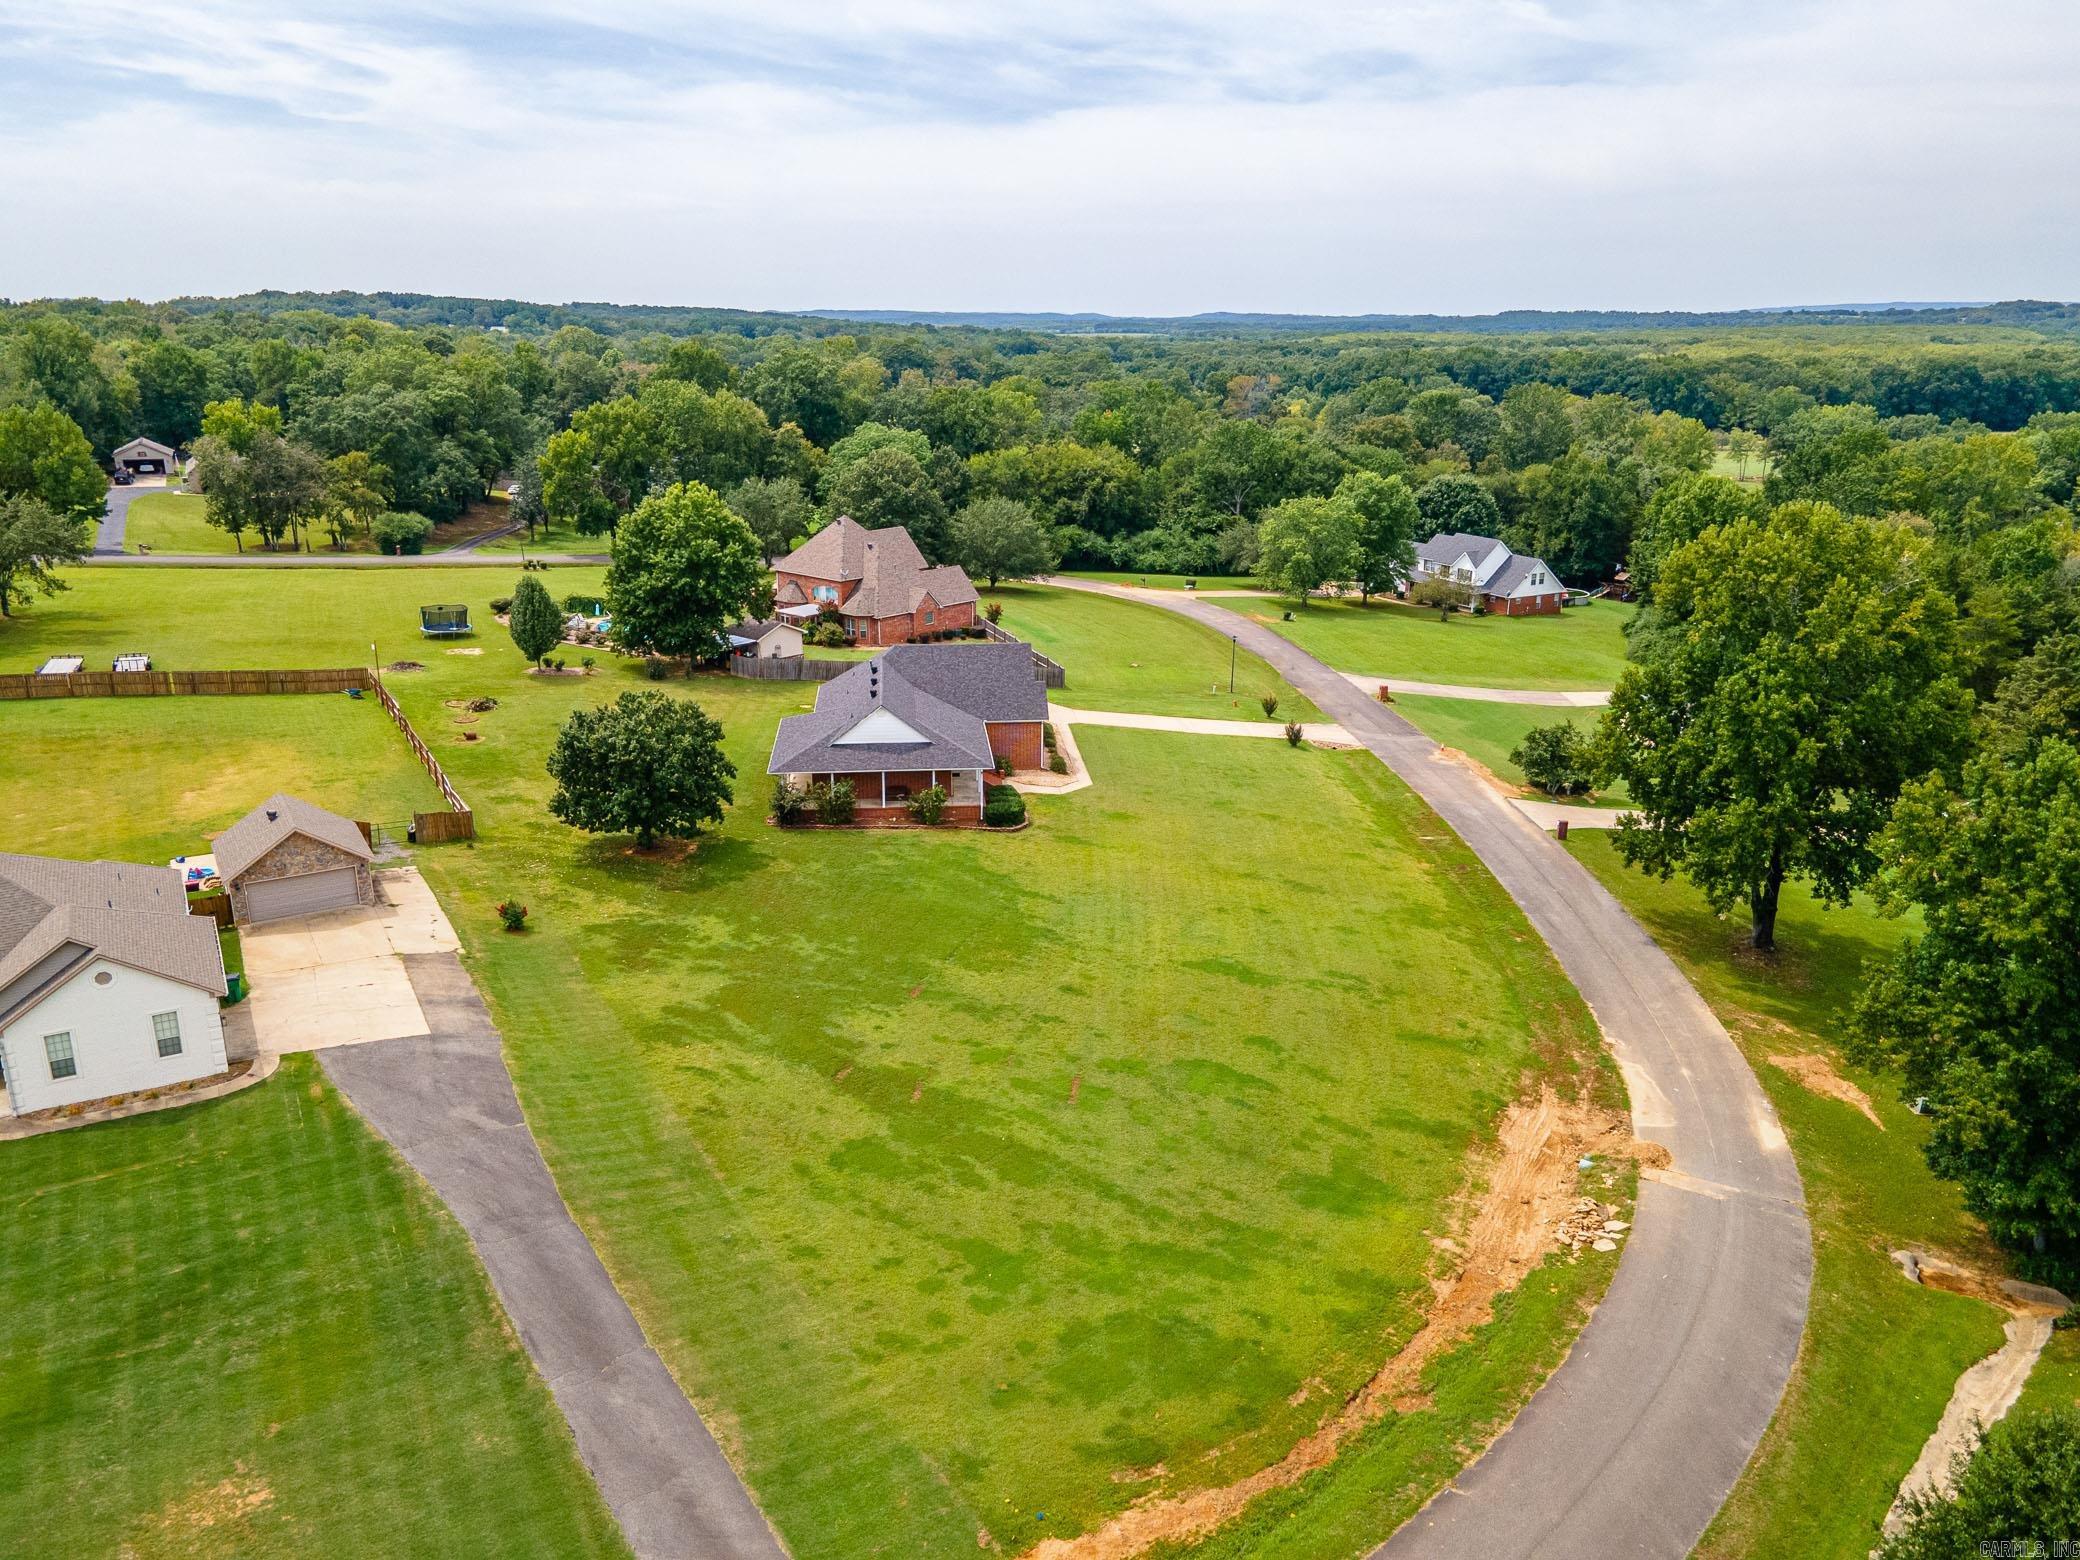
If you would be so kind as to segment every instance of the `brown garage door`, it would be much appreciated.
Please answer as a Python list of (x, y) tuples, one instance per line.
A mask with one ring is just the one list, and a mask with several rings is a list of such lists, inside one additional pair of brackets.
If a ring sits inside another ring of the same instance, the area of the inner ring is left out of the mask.
[(355, 869), (348, 867), (288, 877), (248, 882), (245, 886), (247, 921), (257, 923), (353, 906), (358, 902)]

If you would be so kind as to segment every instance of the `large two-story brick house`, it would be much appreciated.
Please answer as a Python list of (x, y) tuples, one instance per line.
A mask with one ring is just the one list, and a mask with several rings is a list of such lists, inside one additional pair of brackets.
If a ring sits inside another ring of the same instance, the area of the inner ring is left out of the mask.
[(848, 641), (865, 645), (894, 645), (934, 632), (973, 626), (978, 596), (966, 573), (956, 565), (929, 566), (905, 528), (869, 529), (842, 515), (775, 565), (775, 607), (782, 616), (806, 623), (828, 607), (840, 613)]
[(1566, 589), (1543, 559), (1514, 553), (1498, 539), (1463, 533), (1439, 533), (1415, 547), (1416, 565), (1413, 577), (1403, 589), (1424, 578), (1441, 576), (1470, 586), (1488, 611), (1510, 615), (1558, 614), (1566, 604)]

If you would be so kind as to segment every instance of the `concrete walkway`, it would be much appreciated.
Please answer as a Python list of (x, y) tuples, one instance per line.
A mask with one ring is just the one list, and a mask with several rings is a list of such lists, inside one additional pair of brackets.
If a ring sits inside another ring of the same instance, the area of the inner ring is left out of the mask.
[(424, 1176), (469, 1234), (511, 1321), (573, 1430), (579, 1451), (635, 1554), (645, 1560), (778, 1560), (784, 1552), (713, 1437), (650, 1344), (563, 1202), (524, 1120), (503, 1060), (501, 1040), (466, 972), (451, 952), (403, 956), (431, 1034), (321, 1051), (321, 1065), (354, 1106)]
[(1632, 815), (1630, 809), (1606, 808), (1539, 801), (1526, 798), (1510, 798), (1511, 805), (1540, 829), (1549, 832), (1555, 830), (1560, 822), (1566, 821), (1570, 829), (1615, 829), (1623, 818)]
[[(1090, 711), (1049, 703), (1049, 719), (1058, 724), (1098, 726), (1220, 736), (1285, 739), (1283, 723), (1150, 715), (1124, 712)], [(1356, 740), (1340, 725), (1325, 723), (1303, 723), (1304, 740), (1355, 746)]]
[(1407, 782), (1478, 855), (1528, 917), (1593, 1010), (1629, 1086), (1635, 1132), (1669, 1149), (1672, 1169), (1643, 1175), (1632, 1232), (1610, 1289), (1564, 1361), (1493, 1446), (1376, 1553), (1384, 1557), (1540, 1556), (1542, 1560), (1600, 1560), (1613, 1555), (1669, 1560), (1686, 1555), (1732, 1489), (1772, 1418), (1798, 1353), (1811, 1278), (1811, 1239), (1797, 1170), (1774, 1110), (1723, 1027), (1666, 955), (1585, 868), (1465, 767), (1436, 760), (1437, 744), (1328, 667), (1271, 631), (1212, 603), (1063, 579), (1058, 584), (1158, 606), (1203, 623), (1261, 656)]
[(1608, 705), (1612, 690), (1571, 691), (1500, 688), (1436, 683), (1347, 672), (1341, 675), (1369, 696), (1376, 696), (1379, 686), (1386, 685), (1392, 694), (1444, 698), (1518, 705), (1566, 708), (1593, 708)]

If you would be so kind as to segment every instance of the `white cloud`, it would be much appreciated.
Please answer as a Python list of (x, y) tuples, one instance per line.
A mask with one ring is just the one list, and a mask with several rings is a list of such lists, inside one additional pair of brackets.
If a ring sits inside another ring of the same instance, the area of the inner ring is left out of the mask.
[[(2073, 166), (2080, 130), (2069, 65), (2080, 19), (2065, 6), (2013, 4), (1967, 23), (1938, 3), (1673, 7), (1527, 0), (1281, 7), (1242, 0), (1002, 7), (806, 0), (776, 19), (740, 6), (534, 2), (516, 9), (333, 7), (321, 22), (234, 0), (185, 10), (108, 4), (83, 17), (0, 1), (0, 281), (10, 293), (162, 294), (330, 286), (751, 306), (1468, 311), (1520, 306), (1707, 307), (1882, 297), (2080, 296)], [(142, 157), (181, 193), (120, 216), (106, 191)], [(134, 47), (141, 28), (183, 47)]]

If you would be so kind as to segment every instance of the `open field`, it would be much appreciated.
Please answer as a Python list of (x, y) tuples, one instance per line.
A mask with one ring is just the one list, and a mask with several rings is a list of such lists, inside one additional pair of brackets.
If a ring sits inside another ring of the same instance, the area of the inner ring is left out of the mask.
[[(0, 836), (9, 849), (156, 862), (209, 849), (206, 841), (274, 792), (284, 789), (362, 820), (394, 824), (443, 804), (430, 779), (374, 699), (352, 700), (342, 694), (242, 697), (92, 698), (0, 702)], [(53, 806), (53, 790), (78, 794), (80, 806)]]
[[(1682, 879), (1662, 885), (1622, 865), (1607, 838), (1584, 830), (1568, 846), (1626, 905), (1684, 970), (1742, 1047), (1782, 1118), (1804, 1180), (1817, 1260), (1805, 1340), (1786, 1398), (1759, 1451), (1697, 1553), (1707, 1557), (1864, 1556), (1876, 1543), (1879, 1524), (1965, 1367), (2000, 1345), (2002, 1316), (1989, 1305), (1909, 1285), (1886, 1253), (1908, 1244), (1947, 1252), (1975, 1266), (1998, 1266), (1998, 1255), (1962, 1208), (1956, 1188), (1929, 1172), (1920, 1152), (1926, 1125), (1902, 1106), (1889, 1080), (1845, 1065), (1835, 1049), (1841, 1011), (1854, 997), (1864, 959), (1886, 955), (1904, 934), (1901, 923), (1880, 920), (1862, 899), (1846, 910), (1823, 911), (1802, 889), (1787, 884), (1779, 924), (1780, 959), (1772, 966), (1745, 951), (1746, 917), (1717, 918)], [(1877, 1128), (1852, 1105), (1812, 1092), (1768, 1058), (1818, 1052), (1866, 1093), (1884, 1128)]]
[(1059, 700), (1078, 708), (1242, 720), (1265, 720), (1259, 701), (1266, 691), (1278, 695), (1277, 722), (1322, 720), (1320, 712), (1255, 655), (1244, 651), (1237, 657), (1233, 694), (1228, 693), (1231, 643), (1219, 633), (1187, 619), (1130, 602), (1060, 588), (1006, 584), (982, 597), (1004, 603), (1002, 626), (1065, 666), (1069, 681)]
[[(1230, 603), (1335, 667), (1392, 682), (1395, 678), (1472, 686), (1567, 690), (1613, 688), (1625, 658), (1624, 627), (1635, 611), (1629, 605), (1601, 600), (1554, 615), (1522, 617), (1455, 613), (1441, 623), (1435, 611), (1378, 599), (1368, 606), (1353, 600), (1313, 600), (1296, 609), (1286, 602)], [(1293, 622), (1282, 619), (1287, 609), (1296, 612)]]
[[(1600, 720), (1601, 710), (1503, 704), (1460, 699), (1396, 694), (1390, 707), (1442, 745), (1460, 750), (1512, 785), (1524, 785), (1524, 774), (1509, 757), (1530, 730), (1564, 722), (1588, 736)], [(1610, 790), (1565, 800), (1590, 803), (1622, 803), (1628, 799), (1622, 781)]]
[[(0, 1355), (8, 1364), (0, 1405), (0, 1475), (35, 1527), (17, 1532), (18, 1554), (229, 1557), (420, 1553), (511, 1556), (517, 1532), (533, 1554), (626, 1555), (549, 1395), (508, 1330), (467, 1241), (423, 1186), (328, 1086), (312, 1057), (295, 1056), (268, 1082), (220, 1101), (4, 1145), (8, 1194), (0, 1206)], [(59, 849), (65, 840), (11, 833), (11, 847)]]
[[(588, 840), (548, 817), (543, 756), (568, 710), (644, 684), (634, 663), (609, 656), (592, 679), (531, 679), (501, 630), (452, 656), (401, 637), (381, 654), (426, 662), (391, 685), (479, 812), (478, 843), (419, 851), (502, 1026), (523, 1102), (565, 1196), (659, 1348), (731, 1447), (756, 1495), (801, 1554), (966, 1551), (986, 1527), (1006, 1550), (1094, 1525), (1147, 1489), (1111, 1475), (1164, 1461), (1173, 1489), (1235, 1477), (1276, 1458), (1410, 1335), (1429, 1300), (1433, 1242), (1498, 1111), (1531, 1077), (1589, 1066), (1611, 1088), (1586, 1012), (1498, 887), (1405, 789), (1365, 754), (1099, 729), (1081, 743), (1098, 787), (1032, 803), (1037, 826), (1019, 835), (778, 833), (763, 825), (764, 759), (775, 721), (813, 698), (812, 687), (706, 678), (662, 685), (719, 717), (740, 771), (738, 808), (691, 858), (632, 859), (623, 840)], [(381, 622), (415, 623), (419, 600), (486, 602), (511, 586), (497, 571), (380, 574), (77, 571), (78, 589), (0, 631), (0, 659), (17, 665), (61, 642), (93, 651), (148, 633), (162, 665), (338, 661)], [(1557, 1358), (1609, 1269), (1590, 1261), (1543, 1268), (1482, 1338), (1433, 1366), (1441, 1410), (1395, 1415), (1355, 1443), (1335, 1501), (1263, 1518), (1324, 1552), (1452, 1472), (1460, 1438), (1497, 1422)], [(8, 724), (71, 722), (113, 746), (207, 701), (227, 724), (211, 756), (231, 774), (289, 762), (239, 750), (258, 719), (376, 715), (343, 699), (35, 701), (0, 710)], [(1441, 1013), (1432, 978), (1481, 947), (1495, 999)], [(1059, 643), (1097, 653), (1111, 619), (1032, 591)], [(140, 787), (125, 813), (219, 807), (169, 779)], [(341, 782), (319, 798), (342, 807), (363, 759), (344, 751), (299, 773)], [(492, 904), (512, 895), (535, 912), (524, 938), (498, 933)], [(445, 699), (495, 695), (466, 745)], [(133, 816), (109, 829), (103, 853), (163, 839)], [(586, 589), (585, 570), (557, 570), (551, 590)], [(90, 792), (73, 787), (80, 817), (108, 816)]]

